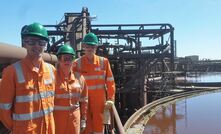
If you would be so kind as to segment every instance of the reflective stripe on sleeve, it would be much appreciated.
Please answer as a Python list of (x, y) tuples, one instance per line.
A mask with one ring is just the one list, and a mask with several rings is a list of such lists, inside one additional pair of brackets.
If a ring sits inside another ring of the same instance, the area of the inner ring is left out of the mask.
[(12, 103), (0, 103), (0, 109), (7, 110), (8, 110), (12, 107)]
[(13, 120), (21, 121), (34, 119), (37, 118), (42, 117), (49, 114), (53, 112), (53, 107), (50, 107), (50, 108), (36, 112), (34, 112), (26, 114), (13, 114)]
[(37, 101), (41, 99), (42, 98), (44, 98), (53, 97), (55, 93), (53, 92), (55, 91), (44, 91), (46, 92), (42, 92), (39, 94), (30, 95), (22, 96), (16, 96), (16, 102), (28, 102)]
[(81, 97), (79, 101), (82, 102), (88, 102), (88, 97)]
[(103, 57), (99, 57), (100, 61), (100, 66), (103, 71), (104, 69), (104, 58)]
[(114, 77), (107, 77), (107, 81), (113, 81), (114, 79)]
[(105, 85), (102, 84), (102, 85), (89, 86), (87, 86), (88, 88), (88, 90), (103, 89), (105, 89)]
[(101, 79), (105, 79), (105, 75), (92, 75), (90, 76), (84, 76), (85, 80), (92, 80)]

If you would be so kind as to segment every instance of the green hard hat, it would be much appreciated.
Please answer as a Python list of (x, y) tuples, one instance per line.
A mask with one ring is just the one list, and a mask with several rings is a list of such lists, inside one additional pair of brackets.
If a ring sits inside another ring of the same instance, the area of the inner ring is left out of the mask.
[(35, 22), (36, 23), (33, 23), (29, 25), (23, 27), (22, 30), (21, 35), (22, 37), (27, 36), (36, 36), (41, 38), (47, 41), (49, 40), (47, 31), (44, 27), (44, 26), (40, 24)]
[(70, 54), (74, 56), (75, 56), (75, 52), (73, 48), (68, 44), (65, 44), (59, 48), (57, 52), (57, 54), (58, 56), (62, 54)]
[(97, 36), (93, 33), (89, 33), (85, 35), (82, 42), (83, 44), (92, 45), (98, 45), (98, 40)]

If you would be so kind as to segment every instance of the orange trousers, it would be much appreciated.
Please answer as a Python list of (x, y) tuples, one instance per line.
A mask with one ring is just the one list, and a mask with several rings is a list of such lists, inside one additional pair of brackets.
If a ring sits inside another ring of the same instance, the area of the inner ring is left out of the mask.
[(89, 97), (87, 117), (87, 126), (83, 134), (90, 134), (94, 132), (101, 133), (104, 131), (103, 118), (104, 109), (104, 105), (106, 101), (106, 99), (105, 90), (89, 90)]
[[(13, 132), (10, 133), (15, 134), (55, 134), (55, 130), (54, 128), (55, 124), (54, 123), (54, 119), (52, 114), (49, 115), (51, 116), (45, 116), (45, 118), (39, 118), (35, 119), (32, 123), (31, 121), (27, 122), (22, 122), (18, 123), (18, 122), (13, 123)], [(45, 119), (47, 120), (45, 123)], [(49, 126), (53, 126), (53, 128), (51, 127)]]
[(55, 134), (79, 134), (80, 132), (80, 110), (78, 107), (78, 109), (71, 111), (60, 111), (58, 110), (54, 111), (55, 127)]

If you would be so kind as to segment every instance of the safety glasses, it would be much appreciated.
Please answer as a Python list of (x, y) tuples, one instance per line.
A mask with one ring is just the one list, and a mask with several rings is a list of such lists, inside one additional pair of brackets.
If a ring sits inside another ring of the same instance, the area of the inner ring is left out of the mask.
[(70, 55), (62, 55), (61, 57), (62, 61), (67, 62), (68, 61), (69, 62), (74, 60), (74, 56)]
[(25, 39), (21, 41), (24, 43), (22, 44), (26, 44), (32, 46), (33, 46), (37, 44), (40, 46), (46, 46), (47, 42), (48, 41), (36, 39)]
[(84, 48), (89, 49), (94, 49), (98, 47), (96, 46), (94, 46), (85, 44)]

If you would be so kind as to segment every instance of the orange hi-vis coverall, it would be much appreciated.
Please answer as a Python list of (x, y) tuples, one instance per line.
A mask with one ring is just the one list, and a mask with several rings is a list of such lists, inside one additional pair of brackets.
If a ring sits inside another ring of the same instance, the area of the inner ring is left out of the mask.
[(55, 134), (55, 127), (53, 115), (54, 103), (55, 75), (55, 68), (51, 64), (45, 63), (42, 59), (39, 70), (33, 66), (33, 65), (29, 59), (25, 58), (9, 66), (4, 69), (1, 83), (0, 92), (0, 108), (1, 120), (4, 125), (10, 130), (11, 130), (13, 134)]
[(61, 70), (63, 68), (58, 68), (57, 75), (57, 79), (55, 91), (55, 112), (54, 110), (55, 126), (56, 134), (79, 134), (80, 132), (80, 120), (86, 120), (86, 116), (88, 101), (88, 92), (87, 88), (86, 83), (82, 75), (75, 75), (72, 71), (70, 77), (66, 79), (63, 74)]
[(94, 59), (92, 64), (85, 55), (75, 61), (74, 65), (73, 70), (78, 72), (82, 74), (84, 77), (86, 81), (88, 89), (88, 96), (89, 102), (88, 107), (87, 122), (86, 133), (95, 132), (99, 133), (103, 132), (103, 120), (104, 106), (107, 99), (110, 100), (114, 101), (115, 95), (115, 84), (113, 75), (110, 66), (108, 59), (96, 55), (95, 54)]

